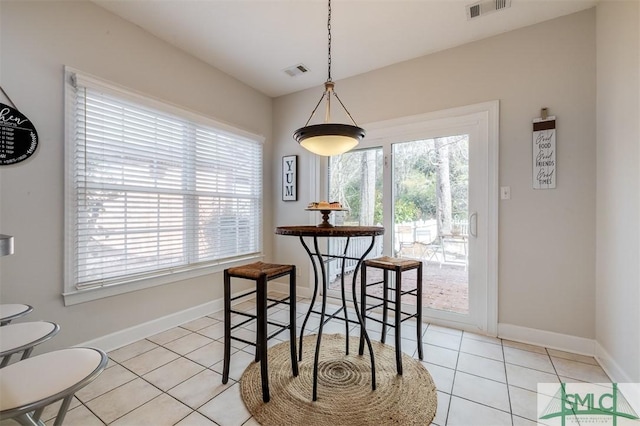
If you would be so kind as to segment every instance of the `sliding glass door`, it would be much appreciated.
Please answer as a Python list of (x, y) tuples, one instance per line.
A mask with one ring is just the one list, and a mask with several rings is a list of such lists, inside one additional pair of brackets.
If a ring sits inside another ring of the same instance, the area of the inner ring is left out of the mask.
[[(349, 211), (334, 218), (335, 223), (341, 225), (384, 225), (385, 234), (369, 257), (384, 255), (413, 258), (423, 262), (423, 315), (430, 321), (495, 334), (497, 325), (496, 301), (497, 283), (497, 203), (492, 198), (497, 199), (497, 140), (490, 141), (490, 113), (476, 112), (441, 118), (420, 117), (413, 122), (384, 123), (370, 131), (361, 149), (330, 158), (328, 166), (328, 201), (339, 201)], [(330, 291), (340, 290), (341, 265), (332, 266)], [(339, 251), (345, 249), (337, 241), (330, 250)], [(355, 265), (345, 268), (345, 274), (352, 274)], [(491, 113), (497, 115), (497, 103)], [(406, 279), (416, 279), (409, 272)]]

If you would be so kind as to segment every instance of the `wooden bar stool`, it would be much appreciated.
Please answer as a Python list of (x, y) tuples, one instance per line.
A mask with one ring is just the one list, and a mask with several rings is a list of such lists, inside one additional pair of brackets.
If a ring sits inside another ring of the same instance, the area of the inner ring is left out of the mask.
[[(370, 319), (382, 324), (381, 342), (385, 343), (387, 327), (395, 327), (395, 344), (397, 373), (402, 376), (401, 327), (401, 323), (415, 317), (417, 321), (417, 338), (419, 359), (423, 360), (422, 337), (422, 277), (423, 265), (421, 261), (410, 259), (395, 258), (384, 256), (380, 258), (365, 260), (361, 270), (361, 313), (364, 328), (366, 324), (366, 320)], [(415, 288), (408, 290), (402, 290), (402, 273), (415, 269), (417, 274), (417, 284)], [(412, 295), (416, 297), (416, 313), (410, 313), (402, 311), (402, 295)], [(383, 280), (367, 284), (367, 268), (375, 268), (383, 270)], [(383, 297), (367, 294), (367, 288), (379, 284), (383, 284)], [(382, 321), (366, 313), (380, 307), (384, 308)], [(388, 279), (389, 271), (395, 272), (395, 284), (391, 287)], [(381, 302), (367, 307), (367, 296)], [(361, 331), (359, 354), (363, 355), (364, 339)], [(394, 319), (392, 323), (388, 322), (388, 310), (394, 311)], [(390, 302), (394, 305), (389, 306)]]
[[(296, 352), (296, 269), (295, 265), (283, 265), (258, 262), (250, 264), (226, 269), (224, 273), (224, 324), (225, 330), (223, 376), (222, 383), (228, 383), (230, 364), (231, 338), (256, 347), (255, 361), (261, 363), (261, 377), (263, 401), (268, 402), (270, 398), (269, 394), (267, 358), (267, 341), (286, 329), (290, 329), (290, 339), (291, 359), (293, 375), (298, 376), (298, 366)], [(289, 275), (289, 296), (282, 299), (275, 299), (267, 297), (267, 284), (270, 280)], [(256, 315), (231, 309), (232, 301), (256, 293)], [(268, 309), (280, 304), (289, 304), (289, 324), (285, 324), (269, 321), (267, 317)], [(255, 289), (233, 297), (231, 295), (231, 277), (256, 281)], [(251, 342), (231, 334), (233, 330), (254, 320), (256, 321), (256, 342)], [(231, 313), (247, 317), (247, 319), (231, 327)], [(268, 336), (267, 332), (267, 324), (277, 327), (277, 331)]]
[(7, 366), (13, 354), (22, 352), (21, 360), (28, 358), (31, 354), (35, 346), (46, 341), (57, 334), (60, 328), (57, 324), (51, 322), (41, 321), (35, 322), (28, 322), (12, 324), (6, 326), (0, 327), (0, 368)]
[(27, 359), (10, 365), (3, 369), (0, 375), (0, 391), (3, 395), (0, 399), (0, 420), (13, 419), (24, 425), (34, 425), (45, 426), (40, 418), (45, 407), (60, 400), (63, 401), (55, 420), (54, 426), (62, 424), (71, 401), (75, 393), (96, 378), (105, 369), (109, 357), (101, 350), (92, 348), (81, 348), (77, 347), (50, 352)]

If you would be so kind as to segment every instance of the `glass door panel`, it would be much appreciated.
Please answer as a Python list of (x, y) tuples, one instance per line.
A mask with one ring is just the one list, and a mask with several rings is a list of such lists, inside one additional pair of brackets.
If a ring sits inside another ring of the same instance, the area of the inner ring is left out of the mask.
[[(393, 172), (392, 180), (393, 244), (395, 256), (417, 259), (423, 261), (423, 306), (427, 308), (467, 315), (469, 311), (468, 236), (469, 198), (469, 134), (450, 136), (392, 144)], [(415, 298), (407, 298), (408, 302), (415, 304)]]
[[(369, 226), (382, 226), (383, 221), (382, 212), (383, 160), (382, 147), (373, 148), (350, 151), (341, 155), (330, 157), (329, 162), (329, 186), (328, 190), (330, 202), (338, 202), (348, 211), (332, 213), (331, 222), (336, 225)], [(357, 264), (355, 260), (344, 260), (335, 260), (329, 260), (329, 294), (339, 290), (344, 267), (345, 282), (350, 283)], [(370, 243), (370, 237), (363, 238), (351, 238), (347, 247), (347, 239), (331, 238), (329, 242), (329, 254), (335, 254), (347, 252), (348, 257), (359, 257), (368, 247)], [(383, 239), (378, 236), (374, 247), (366, 258), (382, 256), (383, 251)], [(350, 294), (351, 286), (347, 284), (345, 291)]]

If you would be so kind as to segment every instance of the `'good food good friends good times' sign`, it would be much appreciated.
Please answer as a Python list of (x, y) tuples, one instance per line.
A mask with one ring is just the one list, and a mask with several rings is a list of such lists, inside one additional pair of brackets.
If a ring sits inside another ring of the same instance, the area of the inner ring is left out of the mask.
[(533, 153), (532, 157), (533, 161), (533, 189), (551, 189), (556, 188), (556, 165), (556, 123), (555, 116), (550, 116), (546, 118), (538, 118), (533, 121), (533, 137), (532, 141)]

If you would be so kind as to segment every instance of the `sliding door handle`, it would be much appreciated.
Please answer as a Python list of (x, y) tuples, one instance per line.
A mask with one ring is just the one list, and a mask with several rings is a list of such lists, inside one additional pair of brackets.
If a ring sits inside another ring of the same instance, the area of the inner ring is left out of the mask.
[(477, 220), (478, 216), (477, 212), (473, 212), (469, 217), (469, 232), (472, 237), (477, 238), (477, 225), (478, 227)]

